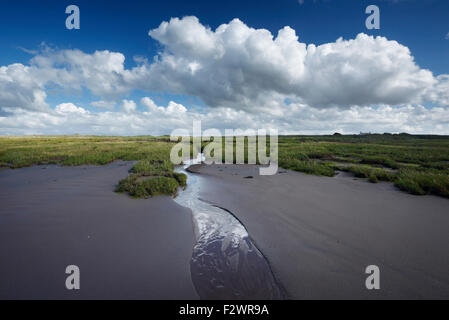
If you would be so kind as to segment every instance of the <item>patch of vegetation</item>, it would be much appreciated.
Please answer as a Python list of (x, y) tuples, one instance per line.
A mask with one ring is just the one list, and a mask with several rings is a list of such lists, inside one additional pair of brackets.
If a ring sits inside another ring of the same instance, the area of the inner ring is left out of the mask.
[(401, 169), (396, 180), (395, 181), (395, 185), (400, 189), (416, 195), (426, 195), (430, 194), (437, 195), (449, 198), (449, 175), (440, 173), (436, 173), (423, 171), (419, 171), (411, 169)]
[(154, 177), (133, 183), (130, 190), (127, 192), (132, 196), (138, 198), (147, 198), (160, 195), (176, 195), (179, 185), (176, 179), (169, 177), (161, 176), (159, 177)]
[(175, 178), (179, 185), (180, 186), (184, 188), (187, 187), (187, 175), (186, 175), (182, 173), (178, 173), (174, 172), (173, 175), (174, 179)]
[(354, 165), (347, 167), (341, 167), (337, 166), (338, 170), (343, 171), (349, 172), (353, 173), (355, 177), (367, 179), (371, 182), (374, 183), (381, 181), (391, 182), (395, 180), (396, 175), (388, 170), (362, 165)]
[(332, 177), (335, 175), (334, 169), (329, 165), (323, 164), (315, 161), (307, 160), (305, 161), (292, 158), (280, 159), (279, 166), (283, 168), (301, 172), (308, 174), (312, 174), (317, 175)]
[(127, 192), (130, 194), (134, 194), (135, 192), (134, 187), (135, 189), (136, 182), (138, 178), (138, 175), (134, 174), (132, 174), (127, 177), (127, 178), (120, 180), (117, 186), (115, 191), (119, 193), (122, 193)]
[(169, 177), (161, 176), (155, 177), (151, 177), (147, 179), (139, 180), (139, 176), (135, 174), (131, 174), (126, 178), (120, 181), (115, 191), (121, 193), (127, 192), (130, 196), (138, 198), (148, 198), (153, 196), (162, 195), (176, 195), (179, 185), (176, 179)]
[(120, 181), (116, 189), (116, 192), (126, 192), (133, 197), (142, 198), (146, 198), (159, 195), (176, 195), (179, 187), (185, 188), (187, 185), (187, 176), (182, 173), (178, 173), (174, 172), (174, 165), (168, 160), (154, 160), (147, 159), (137, 162), (131, 170), (132, 173), (126, 178)]
[(360, 162), (360, 163), (365, 164), (379, 165), (381, 166), (390, 168), (395, 169), (399, 169), (400, 167), (396, 162), (387, 157), (383, 156), (364, 156)]
[(157, 176), (170, 175), (173, 173), (174, 167), (170, 160), (162, 160), (146, 159), (140, 161), (132, 168), (132, 172), (138, 175), (143, 176)]

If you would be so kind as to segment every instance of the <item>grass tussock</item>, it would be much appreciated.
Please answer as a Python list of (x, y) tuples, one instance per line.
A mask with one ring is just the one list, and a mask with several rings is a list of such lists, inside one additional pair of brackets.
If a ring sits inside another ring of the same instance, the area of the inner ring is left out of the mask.
[(156, 160), (144, 159), (135, 164), (131, 170), (131, 174), (126, 178), (120, 181), (116, 189), (116, 192), (123, 193), (125, 192), (134, 197), (139, 198), (146, 198), (161, 195), (176, 195), (179, 187), (185, 188), (187, 185), (187, 176), (182, 173), (178, 173), (174, 172), (174, 165), (168, 160)]
[(179, 187), (179, 184), (175, 178), (162, 176), (156, 177), (151, 177), (151, 178), (139, 181), (137, 175), (132, 174), (124, 179), (120, 181), (116, 191), (120, 193), (125, 192), (131, 196), (137, 198), (147, 198), (160, 195), (175, 195)]

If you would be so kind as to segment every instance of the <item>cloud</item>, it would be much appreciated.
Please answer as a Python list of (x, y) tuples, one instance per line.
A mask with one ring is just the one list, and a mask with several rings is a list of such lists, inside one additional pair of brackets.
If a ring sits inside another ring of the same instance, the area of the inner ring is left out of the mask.
[(33, 68), (19, 64), (12, 64), (12, 65), (0, 67), (0, 107), (7, 108), (22, 108), (36, 110), (48, 110), (49, 107), (45, 100), (47, 96), (45, 89), (45, 82), (34, 75)]
[[(224, 134), (224, 129), (241, 129), (278, 128), (281, 134), (331, 134), (335, 132), (346, 133), (358, 133), (362, 131), (381, 132), (401, 132), (435, 134), (449, 134), (449, 111), (445, 108), (436, 108), (428, 109), (422, 106), (416, 106), (408, 105), (400, 107), (383, 106), (377, 107), (353, 107), (346, 109), (342, 109), (334, 107), (326, 109), (313, 108), (307, 105), (294, 103), (290, 105), (283, 115), (274, 116), (266, 113), (255, 113), (227, 108), (215, 108), (202, 113), (188, 110), (183, 106), (174, 102), (170, 102), (166, 107), (160, 106), (142, 112), (133, 109), (133, 112), (110, 111), (94, 113), (69, 103), (58, 105), (55, 112), (45, 113), (32, 110), (14, 109), (6, 110), (12, 114), (6, 117), (0, 116), (0, 134), (90, 134), (135, 135), (151, 134), (158, 135), (169, 134), (172, 129), (179, 128), (192, 129), (192, 120), (202, 120), (203, 129), (212, 128), (219, 128)], [(150, 100), (145, 100), (140, 102), (142, 107), (146, 107), (145, 103)]]
[(318, 45), (301, 43), (294, 30), (288, 27), (281, 29), (275, 38), (268, 30), (251, 28), (236, 18), (228, 24), (221, 25), (214, 31), (202, 25), (196, 17), (186, 17), (182, 19), (174, 18), (149, 32), (150, 36), (162, 44), (164, 49), (160, 56), (150, 67), (150, 72), (158, 82), (150, 79), (151, 89), (164, 89), (174, 92), (198, 97), (211, 107), (222, 107), (241, 108), (246, 110), (264, 107), (271, 108), (275, 105), (281, 105), (284, 98), (289, 97), (318, 108), (336, 107), (367, 106), (381, 104), (397, 105), (422, 102), (424, 94), (438, 82), (429, 70), (420, 69), (407, 47), (383, 37), (374, 37), (362, 34), (351, 40), (338, 39), (336, 42)]
[(33, 55), (36, 55), (40, 52), (37, 50), (33, 50), (22, 47), (21, 48), (20, 46), (16, 48), (26, 53)]
[(448, 32), (445, 37), (446, 40), (449, 40), (449, 32)]
[(123, 100), (122, 103), (122, 108), (125, 113), (132, 113), (137, 111), (137, 107), (136, 103), (132, 100)]
[(424, 98), (425, 101), (430, 101), (435, 102), (441, 106), (449, 106), (449, 75), (441, 75), (436, 77), (436, 84), (430, 89), (426, 92), (426, 96)]
[(141, 99), (141, 105), (142, 105), (148, 109), (148, 111), (155, 111), (159, 108), (152, 99), (148, 97), (145, 97)]
[(46, 84), (55, 85), (62, 88), (75, 89), (79, 90), (83, 87), (88, 88), (94, 95), (104, 97), (116, 97), (129, 92), (130, 88), (126, 78), (130, 71), (124, 69), (125, 58), (123, 54), (115, 52), (103, 51), (96, 51), (92, 54), (88, 54), (78, 50), (63, 50), (61, 51), (51, 51), (35, 57), (31, 60), (31, 65), (33, 69), (33, 75), (41, 78)]
[(147, 108), (149, 112), (153, 112), (161, 114), (173, 115), (178, 116), (182, 116), (187, 112), (187, 108), (186, 108), (181, 104), (176, 103), (172, 101), (171, 100), (166, 108), (162, 106), (157, 106), (152, 99), (148, 97), (145, 97), (141, 99), (141, 105), (142, 105)]
[[(299, 4), (302, 5), (305, 3), (305, 0), (298, 0)], [(317, 0), (313, 0), (313, 3), (317, 3), (319, 1)], [(331, 0), (326, 0), (329, 1)]]
[(63, 114), (85, 114), (89, 113), (88, 111), (80, 107), (78, 107), (71, 103), (62, 103), (55, 107), (55, 109), (56, 113)]
[[(31, 110), (12, 108), (5, 109), (9, 116), (0, 116), (0, 134), (72, 134), (76, 133), (83, 134), (139, 135), (146, 134), (164, 134), (171, 132), (166, 128), (190, 127), (194, 119), (207, 116), (188, 111), (183, 105), (170, 101), (166, 107), (154, 105), (154, 109), (141, 112), (137, 109), (137, 104), (132, 100), (122, 100), (122, 110), (114, 111), (90, 112), (71, 103), (63, 103), (59, 105), (52, 111), (47, 113)], [(143, 104), (153, 100), (148, 98), (142, 100), (142, 108), (147, 106)], [(206, 117), (213, 119), (212, 115)]]
[(113, 110), (116, 105), (116, 102), (114, 101), (108, 101), (100, 100), (98, 101), (94, 101), (90, 103), (90, 105), (96, 108), (105, 109)]
[[(386, 104), (395, 105), (426, 103), (425, 98), (434, 97), (436, 103), (445, 103), (445, 99), (438, 101), (439, 96), (431, 91), (441, 86), (441, 78), (434, 77), (431, 71), (420, 68), (415, 62), (410, 50), (396, 41), (360, 34), (355, 39), (345, 40), (341, 38), (334, 42), (319, 45), (302, 43), (294, 30), (289, 27), (282, 28), (275, 37), (268, 30), (251, 28), (238, 19), (222, 25), (214, 31), (200, 23), (196, 17), (172, 18), (149, 32), (150, 36), (161, 44), (163, 49), (151, 64), (140, 58), (136, 67), (127, 70), (124, 65), (125, 57), (121, 53), (106, 51), (96, 51), (90, 54), (77, 50), (48, 51), (33, 58), (28, 66), (18, 64), (0, 68), (0, 89), (4, 89), (0, 98), (0, 106), (29, 108), (35, 110), (45, 110), (46, 89), (50, 88), (67, 92), (86, 88), (101, 101), (114, 101), (137, 89), (152, 92), (166, 92), (194, 96), (203, 101), (207, 106), (251, 110), (271, 110), (281, 113), (286, 97), (316, 108), (367, 106)], [(93, 102), (98, 108), (105, 103)]]
[[(384, 37), (374, 37), (361, 33), (354, 39), (338, 39), (334, 42), (319, 45), (302, 43), (291, 27), (284, 27), (275, 35), (264, 29), (255, 29), (236, 19), (213, 30), (203, 24), (194, 16), (162, 22), (157, 28), (149, 31), (149, 36), (160, 44), (161, 50), (153, 60), (142, 57), (134, 60), (134, 68), (125, 68), (125, 57), (122, 53), (105, 50), (86, 53), (79, 50), (61, 50), (47, 49), (32, 58), (28, 65), (16, 64), (0, 67), (0, 133), (66, 133), (68, 129), (78, 133), (137, 134), (165, 134), (178, 127), (190, 127), (192, 119), (203, 119), (209, 127), (252, 128), (276, 126), (284, 133), (318, 133), (372, 131), (397, 131), (448, 133), (449, 75), (434, 76), (431, 71), (418, 67), (408, 47)], [(181, 94), (198, 98), (206, 106), (201, 110), (193, 111), (171, 100), (166, 106), (160, 106), (147, 96), (140, 100), (140, 109), (134, 100), (125, 99), (135, 90), (153, 93)], [(83, 93), (85, 89), (94, 99), (86, 104), (103, 110), (94, 113), (69, 102), (72, 92)], [(54, 91), (63, 95), (65, 101), (52, 109), (46, 100)], [(434, 104), (435, 108), (425, 109), (423, 105)], [(121, 107), (113, 113), (116, 105)]]

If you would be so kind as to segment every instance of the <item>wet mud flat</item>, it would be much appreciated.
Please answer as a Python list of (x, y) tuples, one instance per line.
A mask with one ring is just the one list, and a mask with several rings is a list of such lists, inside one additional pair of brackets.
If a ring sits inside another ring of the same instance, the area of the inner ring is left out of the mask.
[[(159, 197), (148, 200), (137, 200), (124, 195), (114, 193), (115, 186), (120, 179), (125, 177), (132, 166), (131, 162), (116, 162), (105, 166), (62, 167), (58, 166), (40, 166), (15, 170), (1, 170), (0, 176), (0, 299), (199, 299), (191, 279), (190, 264), (195, 237), (190, 211), (175, 203), (171, 197)], [(68, 265), (77, 265), (80, 269), (80, 290), (70, 291), (65, 288), (66, 277), (65, 270)]]
[[(246, 165), (196, 165), (188, 169), (204, 177), (207, 184), (201, 189), (200, 197), (207, 202), (231, 211), (246, 228), (252, 238), (269, 262), (275, 276), (285, 288), (288, 298), (293, 299), (449, 299), (449, 251), (446, 245), (449, 241), (449, 199), (431, 196), (415, 196), (396, 190), (393, 185), (386, 183), (372, 184), (343, 173), (334, 178), (320, 177), (280, 169), (276, 176), (258, 176), (258, 167)], [(368, 276), (365, 272), (368, 265), (377, 265), (380, 269), (380, 290), (366, 290), (365, 281)]]

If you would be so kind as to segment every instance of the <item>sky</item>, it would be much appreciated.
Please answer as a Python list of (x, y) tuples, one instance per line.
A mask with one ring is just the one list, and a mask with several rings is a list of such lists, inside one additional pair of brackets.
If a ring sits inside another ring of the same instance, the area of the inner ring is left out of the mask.
[[(232, 129), (278, 129), (281, 134), (318, 134), (372, 132), (449, 134), (449, 0), (365, 0), (205, 1), (123, 1), (3, 0), (0, 5), (0, 135), (40, 134), (156, 135), (169, 134), (175, 129), (192, 127), (192, 120), (201, 120), (203, 128)], [(76, 4), (80, 10), (80, 30), (66, 29), (66, 8)], [(365, 23), (369, 15), (364, 12), (370, 4), (380, 8), (380, 30), (367, 29)]]

